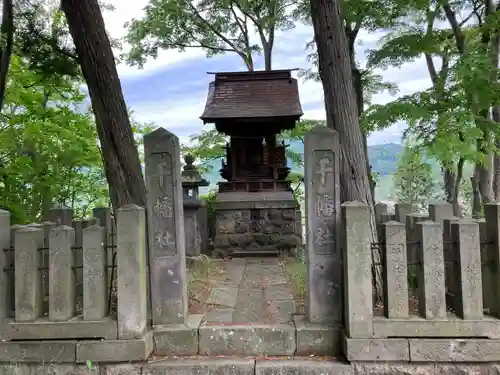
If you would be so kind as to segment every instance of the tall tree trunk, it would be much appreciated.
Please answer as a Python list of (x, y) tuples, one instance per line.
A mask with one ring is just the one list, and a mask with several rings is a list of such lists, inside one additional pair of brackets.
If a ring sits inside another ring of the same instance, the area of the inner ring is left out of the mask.
[[(354, 66), (352, 73), (352, 77), (353, 81), (356, 98), (358, 118), (359, 119), (363, 113), (364, 103), (363, 89), (361, 79), (361, 72)], [(363, 141), (363, 145), (365, 153), (366, 165), (370, 187), (372, 197), (373, 205), (375, 205), (375, 193), (376, 183), (373, 177), (372, 173), (372, 169), (369, 158), (368, 153), (367, 135), (362, 132)]]
[(450, 165), (446, 165), (441, 167), (443, 179), (443, 185), (445, 196), (445, 198), (448, 203), (452, 203), (454, 190), (455, 176), (455, 174), (453, 170), (454, 166)]
[[(347, 42), (352, 73), (352, 82), (353, 82), (356, 99), (358, 118), (360, 118), (364, 110), (364, 97), (362, 81), (362, 76), (360, 70), (357, 68), (355, 56), (355, 41), (358, 34), (358, 27), (354, 30), (350, 29), (346, 31)], [(368, 175), (373, 203), (375, 206), (375, 192), (376, 184), (372, 174), (372, 169), (368, 155), (367, 135), (362, 132)]]
[(3, 41), (0, 52), (0, 111), (2, 110), (4, 101), (7, 82), (8, 71), (9, 69), (13, 46), (14, 28), (13, 1), (11, 0), (3, 0), (2, 19), (0, 29), (0, 34)]
[[(500, 137), (497, 136), (496, 141), (496, 147), (497, 151), (494, 156), (493, 163), (493, 183), (492, 181), (493, 196), (495, 201), (500, 201), (500, 156), (499, 152), (500, 148)], [(495, 122), (500, 124), (500, 106), (494, 106), (492, 112), (492, 118)]]
[(266, 43), (264, 44), (263, 45), (263, 53), (264, 57), (265, 69), (267, 71), (271, 71), (272, 69), (272, 45), (268, 44), (270, 43)]
[(462, 216), (461, 209), (459, 202), (459, 196), (461, 183), (463, 176), (463, 169), (465, 162), (464, 158), (460, 158), (455, 168), (454, 163), (450, 163), (441, 167), (443, 179), (443, 184), (445, 195), (445, 200), (453, 205), (453, 215), (458, 217)]
[[(341, 197), (342, 201), (359, 201), (369, 205), (371, 213), (371, 241), (377, 243), (377, 237), (373, 201), (368, 174), (363, 137), (359, 124), (358, 111), (352, 78), (352, 72), (347, 40), (339, 1), (323, 0), (311, 0), (311, 13), (318, 53), (319, 72), (323, 85), (326, 112), (327, 126), (338, 130), (340, 143), (340, 167)], [(376, 290), (378, 297), (381, 287), (381, 274), (376, 271)], [(376, 254), (376, 264), (380, 261), (379, 254)]]
[(461, 184), (463, 177), (463, 170), (465, 163), (465, 158), (460, 158), (457, 164), (456, 173), (454, 177), (454, 183), (452, 199), (453, 210), (454, 216), (461, 217), (462, 213), (459, 201), (459, 196)]
[[(356, 200), (368, 204), (373, 212), (373, 206), (364, 149), (363, 137), (359, 124), (358, 112), (347, 45), (340, 8), (338, 1), (320, 0), (311, 0), (311, 12), (318, 52), (319, 69), (323, 86), (327, 120), (327, 126), (333, 128), (339, 132), (341, 148), (341, 178), (343, 201), (351, 201)], [(374, 237), (376, 240), (376, 231), (373, 229)]]
[[(490, 130), (486, 127), (482, 125), (481, 129), (483, 133), (483, 138), (477, 142), (477, 150), (484, 155), (484, 159), (476, 162), (475, 171), (478, 190), (480, 195), (481, 205), (488, 204), (493, 200), (492, 197), (493, 192), (492, 185), (492, 155), (488, 150), (491, 139)], [(489, 113), (482, 113), (485, 118), (489, 117)]]
[(105, 170), (110, 189), (110, 198), (115, 209), (127, 204), (136, 204), (144, 207), (146, 203), (146, 191), (139, 158), (128, 113), (116, 67), (112, 49), (105, 28), (103, 17), (97, 0), (61, 0), (61, 7), (66, 16), (83, 74), (87, 83), (94, 112), (101, 145)]
[[(495, 154), (493, 156), (493, 161), (492, 166), (493, 170), (492, 175), (492, 193), (493, 197), (492, 198), (496, 201), (500, 200), (500, 137), (497, 136), (495, 140), (496, 150)], [(493, 68), (498, 68), (499, 60), (500, 38), (500, 33), (496, 31), (491, 39), (491, 58)], [(500, 106), (493, 106), (492, 111), (492, 119), (495, 123), (500, 124)], [(497, 69), (492, 69), (492, 81), (495, 82)]]
[(479, 180), (477, 168), (474, 172), (473, 176), (471, 177), (472, 197), (472, 217), (475, 218), (480, 218), (481, 216), (481, 196), (479, 190), (479, 185), (478, 180)]

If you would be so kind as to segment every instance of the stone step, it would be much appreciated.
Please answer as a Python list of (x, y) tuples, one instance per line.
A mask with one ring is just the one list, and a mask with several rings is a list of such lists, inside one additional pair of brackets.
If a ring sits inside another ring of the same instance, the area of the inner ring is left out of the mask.
[(191, 356), (195, 355), (208, 356), (316, 356), (335, 356), (340, 355), (342, 327), (308, 323), (304, 316), (300, 315), (293, 316), (293, 322), (274, 324), (252, 323), (216, 323), (202, 322), (203, 315), (190, 315), (187, 325), (158, 326), (153, 330), (154, 342), (154, 355), (161, 356)]
[(142, 374), (153, 375), (163, 375), (167, 374), (184, 375), (202, 374), (205, 375), (350, 375), (354, 373), (351, 365), (339, 361), (335, 361), (314, 359), (294, 359), (290, 360), (268, 359), (236, 358), (215, 358), (198, 357), (196, 358), (190, 358), (159, 360), (143, 364), (119, 365), (121, 369), (116, 366), (104, 366), (101, 370), (101, 375), (130, 374), (140, 374), (140, 372), (133, 372), (142, 370)]
[(185, 357), (176, 359), (153, 359), (147, 362), (104, 364), (95, 363), (87, 364), (55, 363), (42, 364), (36, 363), (20, 363), (10, 364), (0, 363), (0, 375), (92, 375), (355, 375), (406, 375), (410, 374), (429, 375), (498, 374), (499, 363), (478, 363), (474, 364), (450, 363), (356, 362), (350, 364), (339, 360), (297, 357), (289, 359), (275, 358), (249, 358), (233, 357), (219, 358), (197, 357)]
[(233, 355), (252, 356), (260, 356), (264, 355), (273, 356), (291, 356), (295, 354), (297, 346), (296, 339), (296, 330), (294, 324), (253, 324), (202, 324), (199, 328), (199, 354), (205, 356), (229, 356)]

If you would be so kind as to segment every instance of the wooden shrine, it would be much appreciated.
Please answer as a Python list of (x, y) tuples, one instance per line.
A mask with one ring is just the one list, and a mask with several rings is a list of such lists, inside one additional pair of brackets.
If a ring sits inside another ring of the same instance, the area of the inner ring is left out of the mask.
[(219, 183), (216, 205), (217, 217), (215, 241), (214, 245), (215, 251), (222, 255), (274, 253), (294, 247), (301, 243), (298, 204), (294, 199), (290, 184), (286, 179), (291, 169), (287, 165), (285, 142), (277, 142), (277, 135), (284, 130), (292, 129), (303, 114), (299, 97), (297, 80), (292, 77), (291, 70), (276, 70), (274, 71), (233, 72), (215, 73), (215, 79), (210, 83), (206, 106), (201, 118), (205, 124), (214, 124), (218, 132), (228, 136), (229, 140), (225, 148), (226, 158), (222, 162), (221, 175), (226, 181)]

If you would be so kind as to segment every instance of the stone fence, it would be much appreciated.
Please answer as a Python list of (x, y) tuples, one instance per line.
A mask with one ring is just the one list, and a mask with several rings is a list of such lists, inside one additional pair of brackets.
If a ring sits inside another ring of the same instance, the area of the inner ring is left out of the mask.
[[(0, 320), (0, 362), (85, 362), (102, 356), (102, 349), (115, 347), (106, 344), (119, 342), (122, 347), (133, 346), (140, 352), (139, 359), (149, 355), (147, 345), (152, 341), (145, 338), (148, 316), (147, 307), (146, 220), (145, 209), (131, 204), (116, 211), (116, 234), (114, 234), (114, 221), (108, 209), (97, 209), (93, 212), (97, 217), (87, 221), (72, 221), (70, 209), (57, 209), (51, 212), (55, 221), (21, 226), (10, 226), (10, 212), (0, 210), (0, 244), (5, 256), (0, 257)], [(117, 351), (113, 358), (118, 361), (131, 359), (119, 357), (130, 353)], [(81, 274), (81, 293), (78, 293), (77, 281)]]
[[(379, 225), (379, 244), (372, 243), (370, 232), (370, 211), (367, 205), (356, 202), (347, 202), (342, 205), (344, 233), (344, 249), (345, 323), (345, 353), (348, 360), (355, 361), (466, 362), (500, 361), (500, 203), (485, 205), (486, 219), (475, 220), (458, 218), (450, 215), (450, 207), (444, 203), (429, 206), (429, 216), (402, 211), (403, 205), (396, 206), (396, 214), (381, 212), (379, 204), (376, 211)], [(374, 285), (376, 264), (373, 259), (381, 259), (383, 296), (376, 296)], [(374, 250), (379, 250), (379, 258), (374, 256)]]

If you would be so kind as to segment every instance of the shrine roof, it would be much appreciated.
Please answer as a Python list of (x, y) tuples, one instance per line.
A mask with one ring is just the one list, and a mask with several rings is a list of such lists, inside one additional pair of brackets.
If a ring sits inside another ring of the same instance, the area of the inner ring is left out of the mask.
[(205, 109), (201, 117), (205, 124), (219, 120), (253, 118), (294, 117), (298, 120), (303, 114), (300, 100), (297, 80), (291, 76), (291, 70), (275, 70), (273, 71), (233, 72), (225, 72), (215, 73), (215, 79), (210, 84)]

